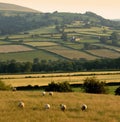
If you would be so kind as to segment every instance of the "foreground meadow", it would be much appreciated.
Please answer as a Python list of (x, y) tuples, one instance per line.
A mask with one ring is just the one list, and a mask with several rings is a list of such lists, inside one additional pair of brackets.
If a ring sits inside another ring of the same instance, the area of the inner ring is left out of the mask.
[[(119, 117), (120, 109), (120, 98), (119, 96), (109, 95), (105, 95), (89, 94), (73, 92), (69, 93), (61, 93), (55, 92), (52, 97), (47, 94), (44, 96), (42, 96), (41, 92), (37, 91), (18, 91), (14, 92), (10, 91), (0, 91), (0, 98), (1, 96), (0, 103), (0, 121), (3, 122), (66, 122), (115, 122), (120, 122), (120, 115)], [(67, 108), (68, 109), (64, 112), (60, 110), (59, 106), (61, 103), (66, 104)], [(21, 99), (25, 104), (25, 105), (24, 109), (18, 108), (18, 103)], [(81, 111), (81, 105), (84, 103), (88, 105), (88, 110), (86, 111)], [(49, 110), (45, 110), (43, 106), (47, 103), (48, 103), (52, 106)]]

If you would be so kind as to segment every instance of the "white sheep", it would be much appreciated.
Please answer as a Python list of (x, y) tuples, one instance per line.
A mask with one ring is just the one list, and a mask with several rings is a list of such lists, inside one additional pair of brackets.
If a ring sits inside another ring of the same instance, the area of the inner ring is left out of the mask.
[(83, 111), (88, 109), (86, 108), (88, 108), (86, 104), (83, 104), (81, 107), (82, 112)]
[(42, 92), (42, 95), (45, 96), (46, 92), (44, 92), (46, 91)]
[(49, 95), (52, 96), (53, 96), (53, 92), (49, 92)]
[(18, 104), (18, 107), (23, 108), (25, 107), (24, 101), (23, 103), (21, 100)]
[(16, 91), (17, 89), (14, 87), (12, 87), (12, 91)]
[(44, 108), (46, 109), (50, 109), (50, 104), (45, 104)]
[(60, 104), (60, 109), (63, 111), (67, 110), (66, 109), (66, 105), (62, 104)]

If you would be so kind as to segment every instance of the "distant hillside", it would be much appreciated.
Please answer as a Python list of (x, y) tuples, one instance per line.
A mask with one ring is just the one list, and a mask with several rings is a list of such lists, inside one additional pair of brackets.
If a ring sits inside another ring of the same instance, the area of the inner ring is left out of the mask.
[(0, 10), (4, 10), (15, 11), (28, 12), (37, 12), (39, 11), (28, 8), (17, 5), (4, 3), (0, 3)]
[(120, 19), (113, 19), (113, 21), (120, 21)]

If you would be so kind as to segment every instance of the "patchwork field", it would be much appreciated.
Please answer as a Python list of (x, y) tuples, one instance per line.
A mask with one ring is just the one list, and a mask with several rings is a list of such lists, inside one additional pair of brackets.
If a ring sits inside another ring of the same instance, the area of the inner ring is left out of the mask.
[(73, 58), (77, 59), (81, 59), (79, 58), (84, 59), (82, 58), (86, 59), (93, 60), (97, 58), (97, 57), (92, 56), (81, 51), (74, 50), (61, 46), (55, 46), (53, 47), (44, 47), (40, 48), (43, 49), (57, 54), (70, 59), (75, 59)]
[(32, 62), (34, 58), (38, 58), (48, 60), (57, 60), (62, 58), (57, 55), (53, 54), (52, 53), (41, 50), (34, 50), (32, 51), (28, 51), (22, 52), (24, 51), (20, 52), (8, 53), (0, 53), (0, 59), (4, 61), (9, 60), (15, 59), (17, 61), (24, 62), (28, 61)]
[[(120, 115), (119, 117), (120, 109), (120, 98), (119, 96), (110, 95), (106, 95), (88, 94), (75, 92), (71, 93), (59, 93), (55, 92), (52, 97), (47, 94), (46, 96), (42, 96), (41, 92), (37, 91), (23, 92), (25, 91), (18, 91), (14, 92), (10, 91), (0, 91), (1, 96), (0, 101), (0, 121), (3, 122), (30, 122), (57, 122), (107, 122), (119, 122), (120, 120)], [(67, 108), (65, 112), (61, 111), (59, 106), (61, 103), (66, 104)], [(23, 101), (25, 103), (25, 107), (22, 109), (18, 107), (18, 103), (19, 101)], [(88, 107), (87, 111), (81, 111), (81, 107), (83, 103), (87, 105)], [(50, 106), (51, 106), (49, 110), (45, 110), (44, 108), (45, 104), (50, 104)]]
[[(104, 36), (109, 37), (114, 30), (109, 29), (111, 28), (105, 27), (97, 27), (83, 28), (83, 22), (77, 22), (77, 21), (72, 23), (65, 26), (64, 28), (64, 32), (66, 35), (66, 40), (63, 39), (62, 35), (63, 33), (61, 32), (63, 28), (60, 26), (57, 31), (55, 24), (54, 26), (42, 27), (34, 30), (30, 30), (25, 32), (19, 32), (21, 33), (15, 35), (1, 36), (0, 39), (0, 59), (5, 61), (6, 60), (11, 60), (11, 56), (13, 55), (14, 59), (17, 61), (28, 61), (32, 62), (34, 58), (39, 58), (39, 56), (41, 60), (52, 60), (65, 59), (69, 60), (74, 59), (80, 59), (93, 60), (103, 58), (119, 58), (120, 49), (119, 46), (120, 45), (116, 46), (111, 45), (111, 41), (107, 40), (108, 43), (104, 44), (100, 41), (100, 37)], [(41, 51), (41, 55), (36, 55), (39, 53), (33, 55), (33, 50)], [(23, 51), (27, 51), (28, 57), (25, 57)], [(72, 40), (72, 37), (75, 37), (75, 40)], [(18, 55), (18, 54), (20, 54), (21, 60)], [(117, 29), (116, 32), (120, 33)], [(25, 46), (22, 45), (27, 45)], [(88, 47), (85, 46), (87, 45)], [(103, 48), (101, 49), (98, 48)], [(17, 52), (22, 52), (20, 53)]]

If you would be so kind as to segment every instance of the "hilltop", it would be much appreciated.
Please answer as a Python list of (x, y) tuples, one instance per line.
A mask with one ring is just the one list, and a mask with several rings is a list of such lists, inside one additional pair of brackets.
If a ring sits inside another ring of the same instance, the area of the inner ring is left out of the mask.
[(29, 9), (31, 8), (24, 7), (17, 5), (5, 3), (0, 3), (0, 10), (10, 11), (14, 11), (27, 12), (39, 12), (37, 10)]

